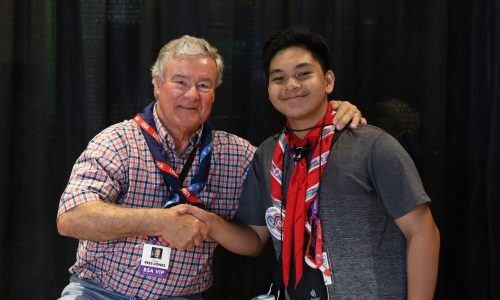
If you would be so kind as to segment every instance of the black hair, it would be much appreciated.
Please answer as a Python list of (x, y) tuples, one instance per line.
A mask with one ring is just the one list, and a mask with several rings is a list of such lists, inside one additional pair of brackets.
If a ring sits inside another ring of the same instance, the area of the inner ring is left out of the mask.
[(319, 62), (324, 72), (331, 69), (330, 62), (330, 55), (328, 45), (325, 39), (319, 34), (302, 27), (293, 27), (281, 31), (271, 37), (264, 45), (261, 56), (263, 61), (263, 68), (267, 79), (269, 76), (269, 69), (270, 63), (276, 53), (284, 49), (292, 47), (300, 47), (305, 49), (310, 52), (313, 57)]

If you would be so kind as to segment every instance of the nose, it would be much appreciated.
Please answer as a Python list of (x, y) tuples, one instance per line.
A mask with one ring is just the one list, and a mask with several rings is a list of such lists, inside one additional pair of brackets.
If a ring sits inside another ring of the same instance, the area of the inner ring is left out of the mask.
[(199, 93), (197, 88), (196, 85), (192, 85), (185, 93), (185, 96), (190, 99), (197, 99), (199, 97)]
[(289, 77), (286, 82), (285, 89), (290, 91), (293, 90), (300, 88), (300, 83), (297, 79), (293, 77)]

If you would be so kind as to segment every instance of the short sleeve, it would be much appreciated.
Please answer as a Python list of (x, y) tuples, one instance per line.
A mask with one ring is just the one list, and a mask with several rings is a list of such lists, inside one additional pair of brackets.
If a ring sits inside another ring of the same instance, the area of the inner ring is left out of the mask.
[(369, 159), (368, 167), (370, 175), (378, 193), (391, 217), (396, 219), (406, 214), (419, 205), (425, 203), (430, 202), (430, 199), (425, 191), (417, 170), (411, 158), (398, 141), (388, 134), (383, 133), (375, 140)]
[(268, 206), (267, 201), (269, 193), (266, 190), (266, 178), (263, 177), (266, 175), (261, 159), (261, 148), (259, 148), (255, 154), (250, 166), (241, 194), (237, 211), (233, 220), (237, 222), (252, 225), (265, 226), (265, 212)]
[(121, 186), (124, 181), (125, 173), (122, 159), (120, 154), (126, 148), (119, 134), (115, 134), (104, 131), (95, 137), (89, 144), (87, 148), (80, 156), (77, 160), (72, 170), (68, 184), (60, 200), (57, 216), (72, 208), (87, 202), (100, 199), (109, 202), (114, 202), (121, 191)]

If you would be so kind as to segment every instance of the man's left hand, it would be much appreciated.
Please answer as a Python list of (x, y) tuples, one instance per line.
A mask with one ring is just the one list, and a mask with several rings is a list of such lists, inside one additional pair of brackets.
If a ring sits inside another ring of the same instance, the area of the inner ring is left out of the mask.
[(337, 130), (342, 130), (348, 123), (351, 129), (355, 129), (359, 124), (363, 125), (367, 125), (367, 121), (362, 115), (360, 110), (356, 106), (352, 104), (349, 101), (337, 100), (330, 101), (333, 109), (337, 111), (335, 116), (333, 120), (333, 124), (335, 125)]

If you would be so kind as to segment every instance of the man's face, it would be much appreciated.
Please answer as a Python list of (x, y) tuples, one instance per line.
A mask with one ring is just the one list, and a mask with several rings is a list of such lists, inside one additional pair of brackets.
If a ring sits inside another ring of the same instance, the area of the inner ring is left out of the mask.
[(203, 56), (186, 56), (171, 60), (166, 63), (163, 82), (158, 77), (154, 81), (154, 89), (156, 97), (158, 101), (158, 115), (167, 128), (170, 134), (177, 135), (190, 135), (196, 131), (200, 126), (209, 116), (214, 101), (217, 71), (215, 61), (211, 58)]
[(327, 94), (333, 90), (334, 82), (334, 75), (330, 69), (325, 75), (318, 61), (313, 57), (309, 51), (299, 47), (290, 47), (277, 52), (270, 62), (269, 71), (268, 90), (269, 98), (274, 107), (281, 113), (286, 116), (293, 129), (300, 129), (312, 126), (323, 117), (327, 107)]
[(161, 249), (154, 249), (154, 256), (155, 258), (159, 258), (161, 253), (160, 250)]

